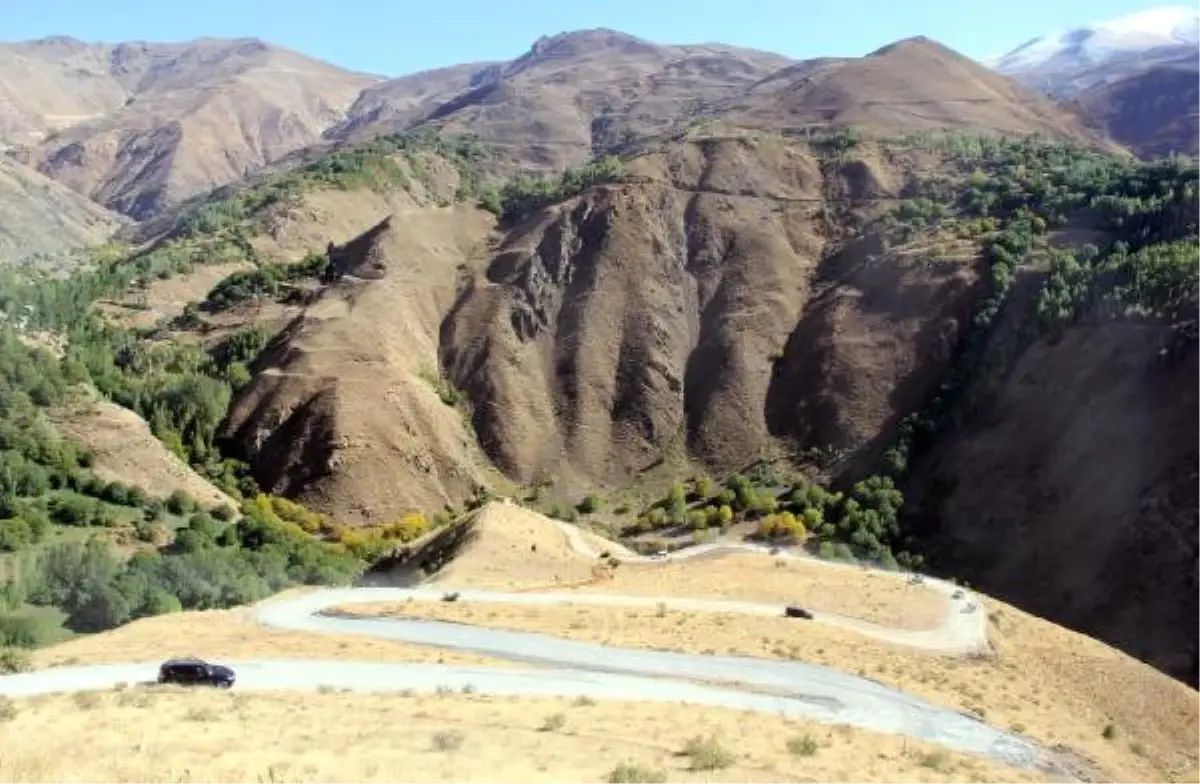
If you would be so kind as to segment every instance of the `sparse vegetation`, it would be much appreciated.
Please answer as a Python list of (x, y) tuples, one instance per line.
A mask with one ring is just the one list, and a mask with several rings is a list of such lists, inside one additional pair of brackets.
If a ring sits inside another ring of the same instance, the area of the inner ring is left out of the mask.
[(434, 734), (431, 739), (432, 748), (437, 751), (444, 752), (454, 752), (459, 750), (463, 745), (465, 738), (462, 733), (455, 731), (441, 731)]
[(802, 756), (806, 757), (815, 755), (819, 749), (819, 745), (815, 738), (807, 734), (790, 737), (787, 743), (788, 752), (796, 756)]
[(564, 728), (568, 718), (562, 713), (555, 713), (546, 717), (538, 730), (542, 732), (556, 732)]
[(518, 175), (498, 189), (487, 189), (480, 195), (480, 205), (504, 219), (511, 221), (542, 207), (571, 197), (594, 185), (617, 180), (621, 174), (621, 161), (610, 154), (584, 165), (568, 169), (555, 179), (525, 174)]
[(610, 784), (663, 784), (668, 780), (664, 771), (637, 764), (627, 762), (619, 764), (607, 775), (606, 780)]
[(13, 674), (28, 671), (32, 665), (32, 660), (28, 652), (14, 647), (0, 648), (0, 674)]
[(736, 755), (723, 747), (715, 736), (695, 736), (687, 742), (680, 754), (689, 758), (691, 770), (700, 771), (710, 771), (723, 769), (732, 766), (736, 761)]
[(201, 307), (211, 313), (230, 309), (243, 302), (281, 298), (297, 290), (296, 284), (306, 280), (325, 279), (330, 273), (330, 261), (327, 254), (312, 252), (299, 262), (292, 264), (263, 264), (253, 270), (234, 273), (224, 279), (208, 293)]
[(944, 751), (939, 749), (931, 751), (919, 753), (918, 761), (921, 766), (942, 773), (950, 772), (950, 756)]

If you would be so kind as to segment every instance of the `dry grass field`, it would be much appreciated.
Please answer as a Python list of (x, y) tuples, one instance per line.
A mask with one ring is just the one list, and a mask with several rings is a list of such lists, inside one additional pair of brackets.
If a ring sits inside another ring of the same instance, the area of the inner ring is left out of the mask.
[[(841, 781), (946, 781), (1013, 782), (1038, 780), (1031, 773), (890, 736), (701, 707), (498, 697), (479, 694), (405, 695), (187, 693), (155, 688), (44, 697), (0, 704), (0, 782), (57, 781), (286, 782), (623, 781), (711, 781), (750, 782)], [(681, 754), (697, 736), (717, 742), (694, 746), (692, 754)]]
[[(224, 780), (299, 781), (604, 780), (617, 765), (628, 762), (676, 781), (942, 781), (1019, 781), (1031, 775), (892, 737), (821, 725), (801, 726), (770, 716), (660, 704), (576, 704), (569, 701), (463, 695), (238, 694), (154, 692), (52, 697), (15, 701), (16, 716), (0, 725), (0, 780)], [(456, 603), (351, 606), (348, 613), (436, 617), (489, 627), (520, 629), (629, 647), (787, 658), (823, 664), (897, 687), (941, 705), (973, 712), (993, 725), (1028, 735), (1074, 759), (1091, 780), (1196, 781), (1197, 693), (1112, 648), (984, 597), (994, 657), (945, 657), (889, 645), (846, 630), (781, 618), (674, 612), (657, 608), (549, 607)], [(512, 666), (503, 662), (384, 640), (268, 629), (254, 623), (254, 608), (156, 617), (44, 650), (37, 655), (37, 666), (142, 661), (189, 654), (216, 659), (308, 658)], [(526, 590), (621, 590), (662, 585), (651, 567), (619, 568), (611, 580), (597, 579), (587, 558), (571, 550), (561, 529), (536, 513), (495, 503), (476, 515), (474, 529), (436, 582)], [(737, 556), (663, 565), (677, 594), (707, 579), (724, 596), (761, 599), (807, 591), (814, 598), (849, 578), (885, 581), (884, 577), (814, 565), (780, 569), (770, 557)], [(694, 772), (676, 752), (694, 735), (714, 735), (738, 756), (727, 768)], [(819, 742), (816, 754), (788, 752), (789, 739), (808, 734)], [(436, 749), (441, 736), (461, 738), (461, 749)], [(38, 739), (36, 744), (6, 742), (14, 737)], [(763, 581), (752, 585), (756, 559)], [(307, 721), (284, 720), (297, 712)]]

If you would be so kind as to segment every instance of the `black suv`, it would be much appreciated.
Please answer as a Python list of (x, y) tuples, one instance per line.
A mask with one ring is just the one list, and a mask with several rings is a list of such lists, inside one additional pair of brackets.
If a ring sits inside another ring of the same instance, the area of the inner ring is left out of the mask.
[(224, 688), (231, 688), (236, 680), (234, 670), (222, 665), (208, 663), (196, 658), (169, 659), (160, 666), (157, 681), (161, 684), (194, 685), (208, 685)]

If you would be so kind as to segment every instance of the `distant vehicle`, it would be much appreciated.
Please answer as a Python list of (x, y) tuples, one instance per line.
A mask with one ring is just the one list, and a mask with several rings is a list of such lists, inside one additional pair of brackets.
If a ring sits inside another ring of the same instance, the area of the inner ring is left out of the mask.
[(211, 663), (195, 658), (170, 659), (160, 666), (157, 681), (161, 684), (192, 685), (208, 685), (220, 688), (229, 688), (233, 686), (236, 678), (234, 671), (227, 666)]
[(799, 606), (789, 606), (785, 608), (785, 617), (812, 620), (814, 615), (809, 611)]
[(652, 553), (652, 557), (657, 558), (666, 558), (668, 555), (668, 551), (665, 549), (659, 549)]
[(460, 596), (459, 592), (449, 592), (443, 594), (442, 599), (445, 602), (454, 602), (458, 600)]

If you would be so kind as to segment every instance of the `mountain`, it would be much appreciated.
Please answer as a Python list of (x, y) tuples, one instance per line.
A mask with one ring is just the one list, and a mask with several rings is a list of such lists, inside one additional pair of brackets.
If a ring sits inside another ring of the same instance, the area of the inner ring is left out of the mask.
[(455, 133), (470, 133), (505, 153), (514, 167), (553, 169), (578, 164), (603, 151), (632, 149), (646, 139), (672, 137), (707, 121), (791, 132), (810, 127), (847, 126), (889, 134), (928, 130), (969, 130), (1018, 134), (1038, 132), (1060, 137), (1100, 139), (1059, 106), (936, 43), (921, 38), (902, 42), (861, 58), (831, 58), (794, 62), (778, 55), (724, 46), (663, 46), (618, 32), (600, 29), (565, 33), (537, 41), (526, 54), (510, 62), (445, 69), (372, 86), (352, 109), (342, 127), (331, 131), (330, 138), (355, 139), (425, 124)]
[(927, 130), (1020, 135), (1039, 133), (1054, 137), (1084, 139), (1103, 145), (1101, 138), (1082, 126), (1076, 118), (1052, 101), (927, 38), (919, 37), (896, 42), (860, 58), (827, 59), (801, 62), (777, 72), (723, 108), (725, 113), (742, 124), (781, 129), (804, 127), (847, 126), (886, 136)]
[(1200, 68), (1196, 51), (1171, 60), (1165, 59), (1133, 71), (1127, 75), (1098, 83), (1076, 95), (1074, 104), (1084, 119), (1142, 157), (1164, 156), (1173, 153), (1195, 156), (1200, 152)]
[(0, 136), (19, 160), (108, 208), (139, 219), (186, 198), (240, 178), (272, 160), (317, 141), (325, 130), (341, 121), (362, 88), (378, 78), (354, 73), (254, 39), (203, 39), (177, 44), (134, 42), (113, 45), (84, 43), (68, 37), (0, 45)]
[[(420, 74), (376, 85), (352, 108), (343, 128), (330, 134), (343, 138), (358, 138), (430, 122), (450, 132), (476, 134), (487, 143), (505, 150), (513, 161), (528, 167), (554, 169), (583, 162), (595, 153), (633, 139), (675, 131), (698, 118), (713, 114), (722, 101), (747, 89), (792, 61), (776, 54), (719, 45), (665, 46), (612, 30), (598, 29), (564, 33), (538, 39), (526, 53), (511, 61)], [(434, 81), (438, 90), (427, 90)]]
[(1194, 7), (1170, 6), (1148, 10), (1083, 27), (1058, 32), (1034, 39), (1001, 56), (989, 60), (985, 63), (999, 72), (1056, 95), (1068, 96), (1124, 73), (1138, 70), (1162, 59), (1170, 60), (1195, 52), (1200, 44), (1200, 13)]

